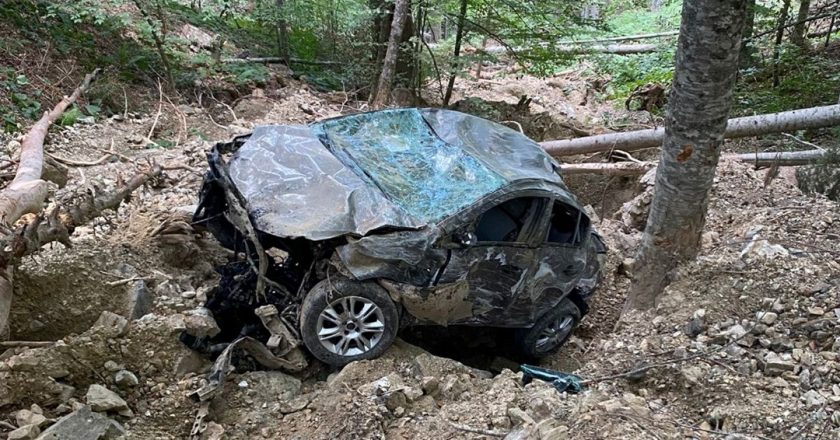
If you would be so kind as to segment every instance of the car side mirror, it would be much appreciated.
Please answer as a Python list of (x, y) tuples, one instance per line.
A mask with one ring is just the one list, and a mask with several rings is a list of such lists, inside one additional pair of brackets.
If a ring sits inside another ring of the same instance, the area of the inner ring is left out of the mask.
[(477, 239), (474, 233), (468, 232), (456, 232), (453, 236), (453, 241), (463, 247), (467, 247), (472, 245), (476, 243)]

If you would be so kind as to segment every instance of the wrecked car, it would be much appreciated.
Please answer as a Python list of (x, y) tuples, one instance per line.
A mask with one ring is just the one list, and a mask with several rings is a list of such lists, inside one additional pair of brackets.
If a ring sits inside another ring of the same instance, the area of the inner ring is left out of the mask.
[(254, 319), (255, 308), (274, 303), (279, 315), (315, 358), (337, 367), (355, 360), (377, 357), (389, 347), (401, 327), (415, 325), (465, 325), (514, 328), (523, 353), (538, 358), (558, 350), (585, 313), (600, 276), (600, 265), (606, 249), (589, 218), (559, 176), (559, 166), (540, 146), (522, 134), (492, 121), (449, 110), (408, 108), (370, 112), (329, 119), (309, 125), (259, 126), (250, 134), (215, 146), (208, 155), (210, 168), (204, 181), (193, 223), (206, 227), (224, 246), (246, 257), (222, 275), (222, 286), (239, 285), (211, 296), (207, 302), (219, 321), (240, 323), (218, 338), (231, 338), (265, 330)]

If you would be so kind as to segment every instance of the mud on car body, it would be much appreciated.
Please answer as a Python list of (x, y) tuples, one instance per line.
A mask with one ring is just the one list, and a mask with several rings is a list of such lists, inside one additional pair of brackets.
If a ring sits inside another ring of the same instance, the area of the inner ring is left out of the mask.
[(251, 134), (213, 147), (194, 222), (209, 229), (224, 246), (246, 256), (245, 261), (222, 270), (222, 283), (206, 305), (229, 330), (216, 338), (250, 335), (265, 338), (252, 311), (260, 305), (275, 304), (282, 318), (315, 357), (333, 366), (377, 356), (387, 349), (401, 326), (421, 324), (486, 326), (514, 328), (523, 352), (538, 358), (558, 349), (587, 310), (587, 303), (600, 278), (600, 261), (607, 250), (581, 206), (562, 181), (557, 164), (540, 146), (520, 133), (490, 121), (457, 112), (434, 109), (396, 109), (333, 118), (307, 126), (261, 126)]

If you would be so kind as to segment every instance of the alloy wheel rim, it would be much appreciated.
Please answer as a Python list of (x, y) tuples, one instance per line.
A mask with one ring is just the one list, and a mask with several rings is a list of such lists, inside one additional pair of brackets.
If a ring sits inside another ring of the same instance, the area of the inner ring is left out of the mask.
[(385, 319), (381, 308), (369, 299), (357, 296), (346, 296), (331, 302), (319, 315), (316, 328), (318, 338), (323, 347), (332, 353), (342, 356), (353, 356), (365, 353), (374, 348), (381, 341), (385, 328)]
[(538, 350), (541, 351), (552, 349), (561, 343), (568, 337), (572, 330), (574, 322), (573, 316), (563, 316), (547, 325), (538, 335), (535, 345)]

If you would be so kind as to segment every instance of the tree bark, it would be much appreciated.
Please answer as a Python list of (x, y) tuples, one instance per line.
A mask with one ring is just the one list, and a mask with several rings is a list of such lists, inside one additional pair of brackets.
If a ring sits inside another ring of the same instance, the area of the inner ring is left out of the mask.
[(753, 65), (753, 60), (754, 48), (751, 39), (753, 34), (755, 18), (756, 0), (747, 0), (745, 22), (743, 34), (740, 47), (739, 65), (743, 68), (749, 67)]
[(290, 56), (287, 23), (284, 16), (284, 8), (285, 0), (276, 0), (275, 4), (277, 17), (276, 24), (278, 43), (278, 56), (286, 61), (286, 65), (288, 65), (289, 57)]
[(807, 49), (806, 31), (807, 25), (806, 21), (810, 10), (810, 4), (811, 0), (800, 0), (800, 3), (797, 16), (797, 22), (794, 28), (793, 34), (791, 36), (791, 42), (803, 49)]
[(373, 108), (380, 108), (385, 106), (389, 102), (397, 60), (399, 53), (399, 46), (407, 13), (408, 0), (395, 0), (395, 6), (393, 18), (387, 50), (384, 58), (382, 67), (375, 96), (371, 101)]
[(677, 50), (674, 77), (665, 126), (665, 138), (656, 176), (656, 181), (651, 209), (636, 260), (633, 282), (628, 293), (625, 309), (648, 309), (654, 306), (657, 298), (671, 281), (672, 273), (678, 263), (694, 258), (698, 252), (701, 234), (704, 226), (710, 191), (726, 129), (733, 88), (737, 75), (739, 50), (745, 17), (746, 0), (687, 0), (683, 3), (681, 27)]
[(785, 26), (788, 18), (790, 5), (790, 0), (783, 0), (783, 2), (778, 21), (775, 39), (772, 59), (773, 61), (773, 86), (777, 88), (780, 84), (779, 61), (781, 50), (781, 44), (783, 39)]
[[(724, 136), (726, 139), (749, 137), (773, 133), (828, 127), (840, 125), (840, 105), (829, 105), (769, 114), (729, 119)], [(547, 141), (539, 143), (551, 156), (564, 156), (609, 151), (614, 149), (630, 151), (660, 146), (665, 136), (665, 129), (658, 128), (636, 131), (612, 133), (569, 139)]]
[(447, 106), (450, 102), (459, 65), (458, 62), (460, 55), (462, 41), (465, 30), (465, 25), (467, 10), (467, 0), (461, 0), (457, 25), (452, 67), (443, 101), (443, 107)]

